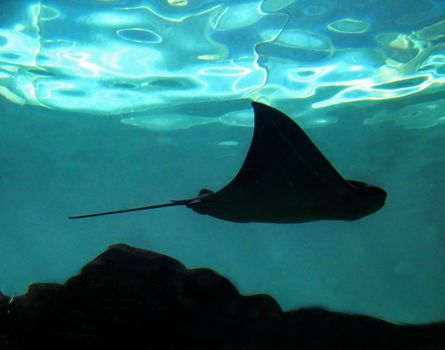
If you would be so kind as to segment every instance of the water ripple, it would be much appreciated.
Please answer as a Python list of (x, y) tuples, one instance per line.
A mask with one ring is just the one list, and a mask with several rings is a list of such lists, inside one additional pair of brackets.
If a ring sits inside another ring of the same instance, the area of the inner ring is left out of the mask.
[[(407, 8), (419, 10), (399, 13), (392, 8), (391, 2), (362, 0), (352, 3), (341, 0), (335, 1), (249, 0), (237, 2), (222, 0), (168, 0), (148, 2), (139, 0), (96, 1), (93, 7), (90, 1), (70, 0), (62, 3), (54, 0), (42, 0), (37, 4), (26, 1), (13, 3), (0, 31), (0, 93), (14, 103), (24, 103), (57, 109), (111, 115), (176, 105), (249, 98), (284, 106), (296, 99), (307, 99), (303, 114), (309, 117), (313, 111), (324, 111), (311, 125), (329, 125), (329, 111), (337, 105), (377, 100), (392, 100), (434, 93), (442, 88), (445, 82), (445, 21), (435, 15), (445, 9), (445, 4), (429, 0), (408, 1)], [(250, 125), (235, 110), (221, 115), (217, 122), (227, 125)], [(442, 117), (438, 115), (429, 125), (437, 125)], [(387, 119), (380, 116), (368, 121), (374, 123)], [(181, 118), (170, 118), (170, 124)]]

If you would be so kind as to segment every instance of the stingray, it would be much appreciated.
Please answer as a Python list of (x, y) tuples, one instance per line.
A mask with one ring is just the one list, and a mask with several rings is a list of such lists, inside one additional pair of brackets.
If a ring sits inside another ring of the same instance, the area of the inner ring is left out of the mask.
[(346, 180), (338, 173), (299, 126), (292, 119), (281, 112), (267, 105), (252, 101), (254, 112), (254, 132), (250, 147), (241, 169), (231, 182), (217, 192), (206, 189), (202, 189), (197, 196), (189, 199), (173, 200), (164, 204), (69, 217), (75, 219), (114, 214), (173, 206), (185, 206), (199, 213), (234, 222), (300, 223), (318, 220), (355, 220), (375, 212), (384, 206), (386, 193), (383, 189), (360, 181)]

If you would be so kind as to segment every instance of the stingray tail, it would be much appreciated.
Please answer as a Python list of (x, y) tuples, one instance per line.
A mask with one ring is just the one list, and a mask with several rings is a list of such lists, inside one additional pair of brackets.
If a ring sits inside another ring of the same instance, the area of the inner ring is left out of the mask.
[(135, 208), (120, 210), (106, 212), (91, 214), (84, 215), (74, 216), (69, 217), (69, 219), (78, 219), (90, 217), (109, 215), (123, 213), (129, 212), (146, 210), (159, 208), (172, 206), (185, 205), (187, 204), (187, 200), (177, 200), (175, 201), (171, 201), (171, 203), (160, 204), (158, 205), (147, 206)]

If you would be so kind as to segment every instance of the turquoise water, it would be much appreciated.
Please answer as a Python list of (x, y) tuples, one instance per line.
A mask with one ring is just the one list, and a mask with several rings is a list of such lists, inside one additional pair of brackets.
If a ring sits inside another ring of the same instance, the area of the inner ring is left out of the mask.
[[(203, 1), (183, 0), (151, 1), (85, 0), (53, 1), (3, 0), (0, 18), (0, 221), (0, 289), (11, 296), (23, 293), (31, 281), (61, 282), (79, 271), (80, 266), (113, 243), (122, 242), (172, 255), (191, 267), (208, 266), (231, 278), (242, 293), (271, 293), (285, 309), (317, 305), (336, 310), (364, 313), (396, 322), (427, 322), (445, 319), (445, 200), (444, 175), (445, 99), (445, 2), (440, 0), (284, 1)], [(322, 221), (304, 224), (237, 224), (199, 215), (183, 207), (74, 221), (66, 220), (70, 215), (140, 206), (193, 196), (203, 187), (217, 190), (233, 178), (243, 161), (252, 137), (253, 115), (248, 101), (252, 99), (267, 103), (294, 117), (345, 178), (358, 179), (384, 187), (389, 195), (383, 210), (355, 222)]]

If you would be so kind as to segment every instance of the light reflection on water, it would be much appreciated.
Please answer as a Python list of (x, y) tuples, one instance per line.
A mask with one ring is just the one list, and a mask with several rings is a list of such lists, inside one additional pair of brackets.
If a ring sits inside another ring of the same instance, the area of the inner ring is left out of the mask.
[[(445, 22), (432, 15), (443, 9), (443, 4), (425, 0), (422, 12), (418, 1), (412, 11), (402, 12), (384, 1), (357, 1), (354, 5), (321, 1), (245, 1), (234, 4), (229, 1), (156, 1), (148, 3), (141, 1), (97, 1), (97, 6), (89, 6), (90, 2), (76, 1), (63, 3), (46, 0), (39, 3), (27, 1), (14, 5), (7, 22), (0, 30), (0, 93), (12, 102), (38, 105), (50, 108), (108, 115), (146, 111), (160, 107), (225, 99), (250, 98), (280, 105), (297, 98), (313, 97), (312, 106), (325, 116), (334, 105), (376, 100), (389, 100), (435, 92), (443, 86), (445, 53), (442, 41)], [(159, 79), (165, 81), (189, 81), (193, 84), (154, 85), (150, 82)], [(389, 22), (387, 13), (392, 10), (397, 18)], [(330, 94), (318, 93), (320, 89), (325, 91), (334, 88)]]

